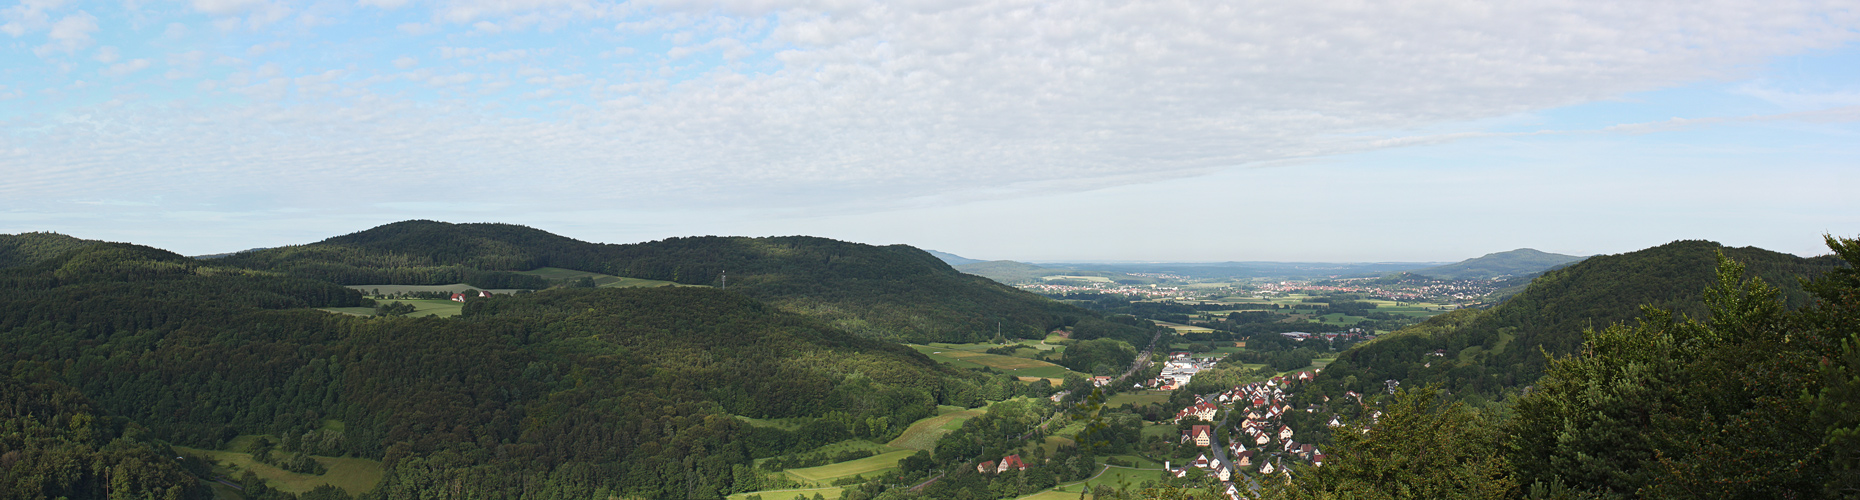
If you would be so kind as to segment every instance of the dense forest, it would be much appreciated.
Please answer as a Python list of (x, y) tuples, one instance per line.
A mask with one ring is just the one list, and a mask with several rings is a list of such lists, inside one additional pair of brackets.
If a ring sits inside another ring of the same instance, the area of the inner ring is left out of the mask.
[(1013, 338), (1039, 338), (1053, 329), (1082, 326), (1088, 337), (1101, 336), (1139, 343), (1148, 338), (1145, 330), (1104, 322), (1100, 315), (958, 271), (925, 251), (903, 245), (875, 246), (811, 237), (690, 237), (621, 245), (582, 242), (528, 227), (504, 224), (453, 224), (429, 221), (405, 221), (304, 245), (247, 252), (216, 259), (222, 265), (281, 273), (347, 285), (380, 284), (434, 285), (465, 282), (481, 288), (539, 288), (506, 272), (554, 267), (619, 276), (719, 287), (824, 320), (841, 329), (872, 338), (899, 341), (975, 342), (991, 339), (998, 328)]
[(1812, 302), (1800, 279), (1817, 277), (1843, 264), (1834, 256), (1806, 258), (1754, 248), (1728, 248), (1706, 241), (1680, 241), (1643, 250), (1617, 255), (1596, 256), (1536, 278), (1525, 291), (1488, 310), (1463, 310), (1441, 315), (1347, 351), (1321, 374), (1319, 383), (1343, 390), (1370, 392), (1384, 390), (1387, 379), (1415, 385), (1442, 383), (1451, 392), (1487, 399), (1515, 396), (1520, 388), (1533, 384), (1548, 369), (1545, 354), (1564, 355), (1576, 352), (1583, 341), (1581, 331), (1635, 321), (1643, 304), (1696, 317), (1704, 315), (1703, 291), (1717, 279), (1712, 271), (1717, 253), (1746, 264), (1751, 274), (1777, 286), (1783, 306), (1794, 310)]
[[(660, 498), (708, 498), (760, 488), (752, 461), (859, 436), (885, 441), (941, 404), (979, 404), (985, 378), (944, 367), (907, 348), (850, 334), (811, 317), (787, 312), (733, 290), (693, 287), (642, 289), (560, 289), (470, 301), (459, 318), (359, 317), (305, 308), (364, 305), (361, 294), (326, 281), (237, 268), (134, 245), (98, 243), (0, 273), (0, 363), (9, 370), (5, 396), (12, 401), (0, 439), (14, 463), (29, 458), (80, 463), (94, 472), (37, 471), (9, 466), (4, 498), (85, 497), (100, 491), (146, 491), (167, 499), (205, 496), (192, 477), (149, 457), (167, 455), (163, 442), (216, 450), (243, 433), (283, 436), (283, 451), (379, 459), (389, 472), (375, 494), (385, 497), (587, 498), (614, 495)], [(731, 415), (765, 418), (814, 417), (793, 431), (751, 426)]]

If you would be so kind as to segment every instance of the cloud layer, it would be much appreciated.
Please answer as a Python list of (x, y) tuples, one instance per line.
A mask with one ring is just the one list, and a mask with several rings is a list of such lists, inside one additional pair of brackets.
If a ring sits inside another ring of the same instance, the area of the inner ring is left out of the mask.
[[(1181, 1), (779, 1), (604, 3), (563, 0), (424, 3), (374, 0), (335, 8), (240, 0), (194, 0), (189, 11), (88, 12), (53, 2), (26, 2), (3, 12), (13, 63), (31, 58), (51, 76), (7, 72), (5, 91), (46, 97), (32, 112), (0, 115), (0, 209), (111, 199), (236, 210), (474, 199), (552, 211), (584, 208), (881, 206), (1080, 190), (1408, 144), (1445, 126), (1610, 98), (1687, 82), (1735, 77), (1772, 57), (1853, 43), (1860, 16), (1846, 1), (1705, 2), (1455, 1), (1375, 2)], [(1852, 120), (1852, 110), (1815, 115)], [(111, 46), (87, 53), (98, 37)]]

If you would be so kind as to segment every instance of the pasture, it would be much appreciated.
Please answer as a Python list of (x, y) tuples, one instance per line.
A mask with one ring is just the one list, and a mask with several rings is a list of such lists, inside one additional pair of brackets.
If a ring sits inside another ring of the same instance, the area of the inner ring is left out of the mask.
[(249, 453), (197, 449), (175, 446), (176, 451), (202, 457), (214, 464), (216, 471), (230, 477), (236, 477), (243, 471), (251, 471), (273, 488), (283, 491), (300, 494), (326, 484), (340, 488), (352, 495), (359, 495), (373, 488), (385, 476), (381, 462), (360, 458), (312, 456), (329, 469), (324, 475), (297, 474), (254, 461)]
[(959, 367), (973, 369), (984, 367), (990, 368), (1012, 376), (1051, 379), (1062, 379), (1075, 372), (1050, 362), (1025, 357), (990, 354), (980, 351), (999, 346), (995, 344), (960, 344), (932, 343), (927, 345), (913, 344), (904, 344), (936, 361), (950, 364)]
[(879, 473), (895, 469), (899, 461), (917, 452), (913, 450), (900, 450), (870, 457), (813, 467), (786, 470), (785, 472), (799, 481), (816, 484), (828, 484), (838, 479), (856, 476), (874, 477)]
[[(958, 409), (922, 419), (913, 423), (902, 435), (887, 444), (892, 447), (910, 450), (932, 450), (937, 440), (959, 428), (964, 421), (981, 415), (986, 412), (985, 408), (962, 410)], [(945, 408), (953, 409), (956, 407), (939, 407), (940, 411)]]
[[(384, 304), (395, 302), (399, 302), (413, 305), (415, 308), (413, 312), (405, 314), (406, 317), (423, 317), (427, 316), (450, 317), (460, 314), (464, 304), (448, 300), (430, 299), (393, 299), (379, 301)], [(374, 307), (339, 307), (337, 308), (322, 308), (323, 311), (361, 316), (372, 316), (374, 312)]]

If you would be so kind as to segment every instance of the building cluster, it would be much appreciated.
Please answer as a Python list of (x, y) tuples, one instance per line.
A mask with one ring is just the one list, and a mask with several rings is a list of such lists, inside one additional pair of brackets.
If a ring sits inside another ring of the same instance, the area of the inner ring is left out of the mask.
[(1148, 387), (1161, 390), (1172, 390), (1187, 385), (1196, 373), (1213, 367), (1219, 360), (1210, 358), (1202, 359), (1192, 357), (1192, 353), (1184, 352), (1172, 352), (1158, 377), (1136, 385), (1137, 388)]
[(998, 474), (1007, 472), (1011, 470), (1025, 470), (1027, 467), (1018, 454), (1004, 456), (1000, 461), (986, 461), (979, 463), (976, 470), (980, 473), (991, 473)]
[(1292, 339), (1301, 341), (1313, 338), (1319, 338), (1329, 341), (1334, 341), (1338, 339), (1353, 339), (1357, 340), (1374, 338), (1374, 335), (1360, 328), (1351, 328), (1342, 332), (1315, 333), (1301, 332), (1282, 332), (1281, 335)]

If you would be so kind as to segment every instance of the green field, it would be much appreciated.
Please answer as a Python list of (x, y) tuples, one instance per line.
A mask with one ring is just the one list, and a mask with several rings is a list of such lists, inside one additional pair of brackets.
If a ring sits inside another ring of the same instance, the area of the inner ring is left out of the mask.
[(216, 472), (222, 472), (229, 477), (236, 477), (243, 471), (250, 470), (276, 489), (292, 493), (303, 493), (322, 485), (330, 485), (340, 488), (353, 495), (359, 495), (373, 488), (385, 476), (381, 462), (359, 458), (330, 457), (312, 456), (329, 469), (324, 475), (310, 475), (293, 473), (254, 461), (250, 454), (226, 451), (204, 450), (175, 446), (177, 452), (204, 457), (216, 465)]
[(747, 500), (751, 495), (758, 496), (764, 500), (792, 500), (798, 496), (811, 500), (816, 493), (826, 500), (833, 500), (841, 497), (843, 491), (841, 487), (825, 487), (823, 488), (813, 488), (763, 491), (733, 494), (725, 497), (729, 500)]
[[(913, 450), (932, 450), (937, 440), (960, 427), (964, 421), (986, 413), (985, 407), (975, 409), (949, 411), (933, 417), (928, 417), (915, 422), (902, 434), (887, 445), (892, 447)], [(956, 409), (948, 406), (939, 408), (940, 412), (943, 408)]]
[(590, 272), (549, 267), (545, 267), (534, 270), (517, 272), (520, 274), (525, 274), (538, 276), (546, 279), (563, 281), (587, 277), (591, 278), (596, 286), (604, 288), (627, 287), (695, 286), (699, 285), (682, 285), (669, 281), (654, 280), (620, 277)]
[[(405, 317), (419, 317), (430, 316), (449, 317), (456, 316), (462, 312), (463, 303), (449, 300), (429, 299), (394, 299), (381, 301), (383, 303), (400, 302), (416, 306), (414, 312), (408, 313)], [(338, 313), (362, 316), (372, 316), (375, 309), (371, 307), (339, 307), (337, 308), (322, 308), (321, 310)]]
[[(1074, 372), (1061, 366), (1045, 361), (1023, 357), (989, 354), (981, 351), (1000, 345), (987, 343), (965, 344), (932, 343), (927, 345), (915, 344), (904, 344), (936, 361), (963, 368), (976, 369), (987, 367), (1012, 376), (1061, 380)], [(1038, 341), (1024, 341), (1022, 345), (1038, 345)], [(1061, 346), (1049, 346), (1056, 348)]]
[(495, 294), (513, 294), (520, 289), (480, 289), (464, 283), (443, 285), (348, 285), (347, 288), (357, 290), (369, 295), (378, 295), (419, 292), (435, 292), (458, 293), (467, 290), (479, 290), (488, 291)]
[(1171, 392), (1147, 390), (1143, 391), (1119, 393), (1106, 400), (1106, 406), (1117, 407), (1127, 404), (1139, 406), (1158, 403), (1164, 403), (1168, 401)]
[(868, 477), (896, 468), (899, 461), (914, 454), (916, 450), (901, 450), (865, 458), (808, 468), (790, 469), (785, 472), (798, 480), (815, 484), (827, 484), (842, 478), (864, 475)]

